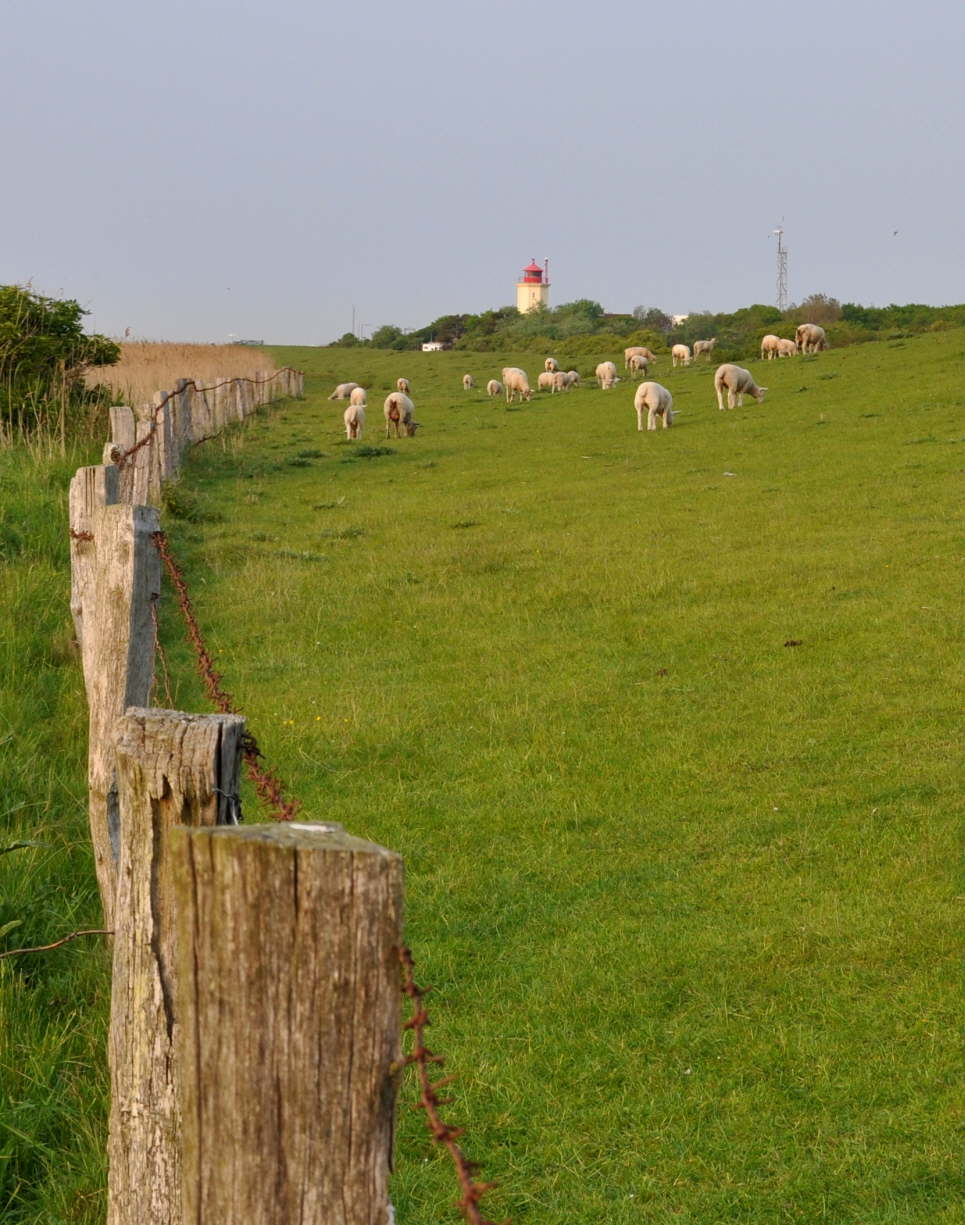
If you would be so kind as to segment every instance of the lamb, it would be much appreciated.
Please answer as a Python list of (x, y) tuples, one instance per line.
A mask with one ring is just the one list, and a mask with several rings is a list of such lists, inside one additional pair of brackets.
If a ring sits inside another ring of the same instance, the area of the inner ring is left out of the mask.
[(805, 354), (816, 353), (828, 348), (826, 332), (822, 327), (812, 323), (802, 323), (796, 330), (795, 340), (801, 352)]
[(553, 380), (555, 376), (553, 372), (545, 371), (539, 374), (537, 380), (537, 386), (538, 390), (551, 390), (553, 385)]
[(773, 334), (767, 334), (762, 338), (760, 352), (761, 360), (772, 360), (779, 355), (780, 338)]
[(698, 340), (694, 342), (693, 349), (693, 358), (695, 361), (698, 356), (705, 354), (710, 357), (716, 345), (716, 337), (709, 340)]
[(352, 401), (344, 412), (343, 419), (346, 431), (346, 439), (355, 441), (361, 437), (365, 421), (365, 404)]
[(635, 355), (641, 355), (645, 357), (648, 362), (656, 362), (656, 357), (649, 349), (644, 346), (632, 346), (624, 349), (625, 369), (630, 369), (630, 359)]
[(714, 383), (718, 401), (718, 407), (722, 410), (724, 406), (722, 397), (723, 389), (727, 390), (728, 408), (733, 409), (735, 405), (735, 395), (738, 407), (742, 407), (744, 393), (753, 396), (758, 403), (762, 403), (767, 388), (758, 386), (748, 370), (734, 364), (727, 363), (718, 367), (714, 377)]
[(601, 389), (605, 390), (610, 389), (615, 385), (618, 380), (616, 366), (612, 361), (604, 361), (597, 366), (595, 373), (600, 385)]
[(408, 395), (411, 390), (410, 383), (408, 379), (404, 377), (399, 377), (396, 382), (397, 390)]
[(798, 351), (798, 346), (795, 340), (781, 338), (778, 342), (778, 358), (794, 356)]
[(679, 365), (688, 366), (692, 360), (690, 348), (686, 344), (679, 343), (672, 346), (671, 352), (673, 368)]
[(558, 371), (559, 367), (557, 360), (552, 357), (547, 357), (544, 362), (544, 371), (552, 373)]
[(503, 391), (503, 386), (497, 379), (490, 379), (487, 384), (487, 392), (490, 397), (496, 397), (502, 395)]
[(507, 367), (502, 369), (502, 380), (506, 395), (507, 403), (511, 403), (514, 397), (527, 401), (531, 400), (533, 392), (530, 388), (527, 373), (520, 368), (514, 367)]
[(466, 391), (470, 390), (475, 386), (474, 377), (469, 373), (465, 373), (462, 380), (463, 389)]
[(401, 392), (397, 391), (389, 394), (384, 403), (384, 413), (386, 424), (386, 439), (390, 436), (391, 430), (396, 438), (400, 437), (400, 427), (406, 436), (410, 437), (414, 436), (419, 425), (414, 419), (414, 403), (408, 396)]
[(330, 400), (341, 400), (349, 398), (351, 392), (360, 385), (355, 382), (347, 382), (337, 385), (334, 391), (328, 398)]
[(634, 402), (638, 423), (638, 431), (643, 431), (643, 410), (647, 408), (647, 430), (656, 430), (656, 418), (658, 414), (662, 419), (663, 428), (667, 428), (673, 423), (672, 395), (664, 386), (652, 381), (640, 383), (635, 393)]
[(648, 369), (648, 360), (643, 353), (635, 353), (630, 356), (628, 368), (633, 373), (640, 373), (646, 376)]

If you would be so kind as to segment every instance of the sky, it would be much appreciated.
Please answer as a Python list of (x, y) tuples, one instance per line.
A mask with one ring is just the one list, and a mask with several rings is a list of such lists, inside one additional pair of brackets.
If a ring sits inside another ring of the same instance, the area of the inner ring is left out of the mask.
[(798, 5), (736, 0), (657, 6), (622, 0), (488, 0), (340, 3), (323, 0), (172, 0), (147, 6), (139, 0), (7, 0), (0, 54), (5, 189), (0, 194), (1, 281), (80, 301), (90, 330), (145, 339), (224, 342), (237, 337), (293, 344), (326, 344), (351, 328), (420, 327), (443, 313), (474, 312), (515, 303), (515, 282), (530, 259), (550, 259), (551, 305), (588, 297), (619, 313), (653, 305), (669, 313), (730, 310), (776, 299), (775, 226), (784, 225), (791, 301), (817, 292), (864, 304), (965, 302), (965, 139), (965, 6), (958, 1), (814, 0)]

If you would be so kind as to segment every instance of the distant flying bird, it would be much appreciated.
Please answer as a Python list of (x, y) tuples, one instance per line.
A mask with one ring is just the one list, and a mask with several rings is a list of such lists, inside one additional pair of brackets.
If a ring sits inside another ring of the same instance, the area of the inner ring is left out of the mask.
[(893, 236), (897, 236), (899, 231), (897, 229), (893, 231)]

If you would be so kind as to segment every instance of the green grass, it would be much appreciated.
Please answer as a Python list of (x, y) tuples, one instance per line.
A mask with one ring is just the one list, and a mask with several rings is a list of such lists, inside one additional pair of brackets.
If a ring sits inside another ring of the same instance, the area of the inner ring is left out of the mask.
[[(650, 371), (673, 390), (679, 420), (671, 431), (637, 433), (630, 382), (507, 406), (460, 387), (467, 369), (481, 386), (507, 362), (537, 372), (532, 356), (274, 349), (276, 360), (308, 370), (308, 398), (196, 452), (166, 519), (217, 662), (266, 753), (313, 816), (400, 850), (407, 866), (407, 931), (422, 982), (433, 984), (431, 1041), (459, 1076), (448, 1116), (466, 1125), (465, 1148), (500, 1185), (484, 1202), (489, 1216), (525, 1225), (751, 1222), (758, 1225), (948, 1225), (965, 1220), (954, 1137), (960, 949), (953, 914), (959, 856), (960, 533), (965, 333), (958, 331), (750, 367), (770, 389), (766, 403), (719, 414), (709, 367)], [(455, 1185), (445, 1156), (432, 1150), (416, 1112), (401, 1108), (394, 1194), (400, 1225), (454, 1220)], [(65, 1186), (89, 1172), (96, 1146), (81, 1134), (62, 1180), (37, 1156), (15, 1194), (19, 1222), (100, 1219), (67, 1213)], [(416, 439), (384, 440), (380, 403), (400, 373), (410, 377), (422, 431)], [(168, 595), (162, 611), (178, 706), (206, 710)], [(371, 387), (362, 447), (346, 442), (331, 387), (349, 378)], [(103, 1119), (101, 1071), (85, 1080), (94, 1134)], [(55, 1150), (38, 1091), (33, 1146)], [(73, 951), (76, 973), (98, 953)], [(83, 763), (70, 784), (82, 798)]]

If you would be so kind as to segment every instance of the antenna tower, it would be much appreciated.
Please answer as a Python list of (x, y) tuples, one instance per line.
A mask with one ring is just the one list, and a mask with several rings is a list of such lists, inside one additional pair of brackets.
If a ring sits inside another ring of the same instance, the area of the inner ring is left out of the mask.
[(777, 306), (780, 311), (786, 311), (788, 304), (787, 271), (787, 251), (783, 245), (784, 226), (773, 229), (772, 234), (777, 237)]

